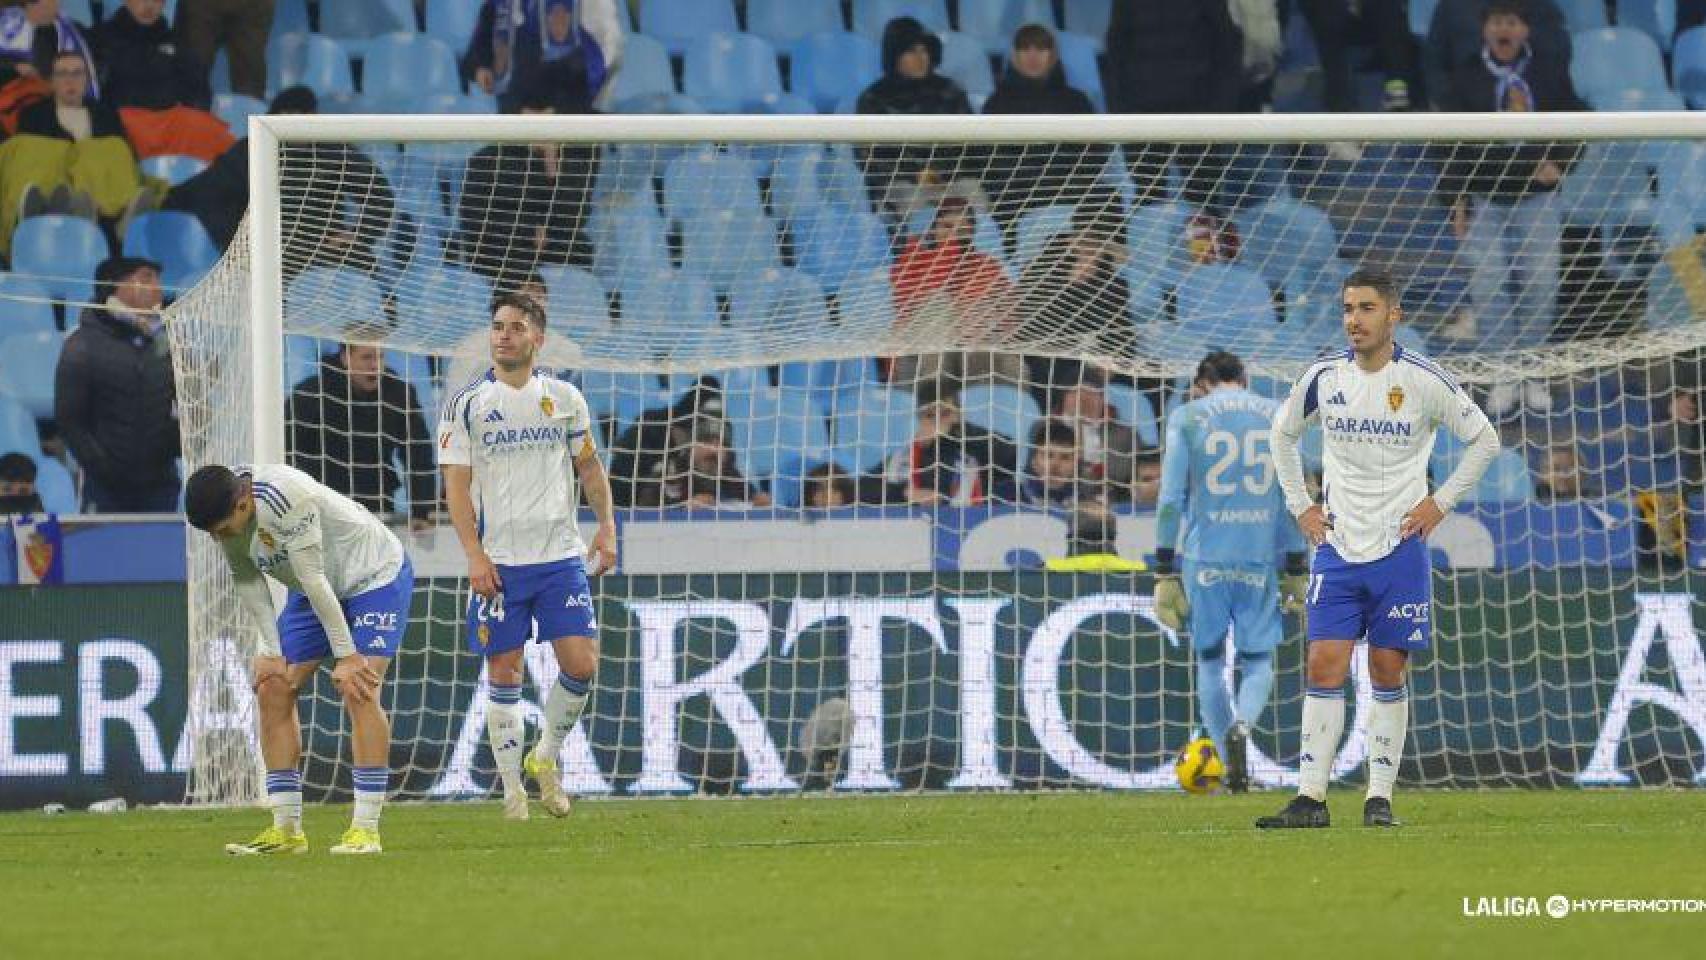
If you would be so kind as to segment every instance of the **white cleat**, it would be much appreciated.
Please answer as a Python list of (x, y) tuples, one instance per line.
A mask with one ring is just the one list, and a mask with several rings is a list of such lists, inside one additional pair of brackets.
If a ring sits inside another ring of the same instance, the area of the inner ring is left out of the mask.
[(525, 821), (529, 819), (529, 799), (524, 790), (513, 794), (505, 794), (503, 801), (503, 815), (506, 820), (517, 821)]
[(549, 815), (560, 818), (568, 816), (571, 811), (571, 800), (562, 787), (560, 770), (554, 760), (543, 755), (537, 747), (524, 757), (524, 771), (538, 782), (541, 804)]

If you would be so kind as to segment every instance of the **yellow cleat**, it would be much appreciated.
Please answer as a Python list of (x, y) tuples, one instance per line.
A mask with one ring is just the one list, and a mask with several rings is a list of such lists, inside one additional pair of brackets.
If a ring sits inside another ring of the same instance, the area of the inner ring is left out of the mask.
[(309, 850), (308, 840), (304, 832), (299, 829), (292, 833), (287, 833), (282, 827), (271, 826), (261, 831), (254, 839), (245, 843), (230, 843), (225, 845), (224, 850), (230, 856), (258, 856), (304, 854)]
[(378, 831), (355, 826), (351, 826), (342, 836), (339, 843), (330, 849), (332, 855), (353, 855), (376, 854), (383, 852)]
[(555, 760), (545, 755), (536, 747), (524, 757), (524, 769), (527, 775), (535, 779), (538, 783), (541, 804), (549, 815), (560, 818), (568, 816), (571, 810), (571, 800), (562, 788), (560, 771)]

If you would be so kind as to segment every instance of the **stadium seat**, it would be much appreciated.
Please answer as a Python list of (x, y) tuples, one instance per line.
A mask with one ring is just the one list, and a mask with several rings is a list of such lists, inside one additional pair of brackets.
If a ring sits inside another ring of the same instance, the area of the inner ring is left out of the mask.
[(839, 32), (845, 29), (839, 0), (748, 0), (746, 7), (747, 30), (766, 39), (780, 51), (788, 51), (798, 41), (811, 34), (821, 32)]
[(553, 334), (561, 334), (586, 346), (582, 341), (597, 340), (612, 334), (612, 325), (609, 302), (604, 286), (596, 276), (586, 270), (569, 266), (541, 266), (538, 271), (547, 289), (547, 307)]
[(1042, 412), (1035, 399), (1028, 393), (1016, 387), (1004, 384), (975, 384), (960, 390), (959, 402), (966, 422), (1000, 434), (1020, 445), (1026, 444), (1033, 425), (1042, 418)]
[(634, 35), (626, 38), (621, 68), (612, 81), (611, 102), (621, 109), (623, 104), (646, 102), (676, 94), (674, 76), (668, 53), (663, 44), (654, 38), (643, 35)]
[(808, 331), (827, 329), (828, 311), (823, 288), (815, 278), (801, 270), (779, 267), (746, 272), (740, 276), (730, 291), (729, 319), (731, 327), (753, 331), (783, 332), (792, 324), (797, 330)]
[(1325, 275), (1330, 283), (1332, 278), (1326, 267), (1338, 258), (1338, 239), (1331, 221), (1320, 208), (1283, 196), (1277, 196), (1258, 205), (1246, 208), (1237, 214), (1236, 223), (1241, 241), (1240, 262), (1259, 271), (1270, 286), (1276, 290), (1313, 292)]
[[(74, 304), (88, 303), (92, 300), (94, 271), (109, 255), (108, 242), (98, 226), (82, 218), (59, 215), (44, 215), (19, 221), (12, 238), (12, 267), (15, 272), (40, 279), (56, 298)], [(78, 308), (68, 305), (67, 314), (74, 315)]]
[(366, 323), (379, 326), (384, 324), (383, 296), (378, 285), (369, 277), (356, 271), (337, 268), (312, 268), (295, 277), (286, 286), (283, 305), (288, 328), (336, 340), (353, 324)]
[[(0, 274), (0, 334), (50, 332), (59, 328), (51, 302), (52, 294), (47, 288), (34, 280), (12, 274)], [(74, 326), (78, 320), (73, 309), (67, 326)]]
[(768, 41), (752, 34), (736, 33), (713, 33), (693, 38), (689, 43), (684, 56), (683, 90), (712, 112), (730, 113), (749, 112), (751, 106), (767, 96), (780, 95), (783, 89), (775, 50)]
[[(1574, 33), (1608, 27), (1607, 4), (1602, 0), (1557, 0), (1557, 5), (1564, 15), (1567, 29)], [(1620, 9), (1623, 0), (1618, 0)]]
[(1631, 88), (1659, 91), (1669, 88), (1659, 48), (1648, 36), (1631, 28), (1608, 27), (1577, 32), (1573, 38), (1573, 52), (1570, 68), (1571, 79), (1579, 94), (1585, 98)]
[[(271, 38), (276, 38), (288, 33), (308, 33), (313, 31), (308, 9), (309, 0), (275, 0), (275, 9), (271, 31)], [(170, 22), (175, 28), (178, 22), (174, 19)], [(471, 27), (469, 36), (473, 35)]]
[(738, 463), (750, 482), (760, 482), (772, 476), (780, 459), (790, 453), (817, 448), (827, 451), (830, 445), (826, 423), (806, 394), (793, 391), (778, 391), (773, 411), (762, 411), (751, 417), (731, 417)]
[(853, 395), (853, 403), (838, 406), (832, 423), (835, 448), (845, 466), (857, 473), (878, 469), (891, 453), (908, 443), (914, 434), (916, 421), (915, 400), (909, 392), (868, 384)]
[(958, 0), (958, 23), (960, 31), (976, 39), (989, 55), (1000, 55), (1011, 49), (1013, 35), (1020, 27), (1030, 24), (1040, 24), (1058, 33), (1051, 0)]
[(486, 0), (428, 0), (425, 6), (425, 33), (446, 42), (454, 50), (465, 51), (471, 42), (478, 19), (480, 8)]
[(1533, 501), (1535, 495), (1533, 479), (1529, 469), (1521, 454), (1513, 450), (1505, 449), (1499, 451), (1476, 487), (1464, 498), (1467, 503), (1521, 503)]
[(183, 291), (193, 287), (218, 261), (220, 253), (200, 221), (193, 214), (171, 211), (155, 211), (136, 216), (130, 221), (123, 239), (124, 253), (146, 257), (160, 263), (162, 270), (162, 283), (168, 290)]
[[(1091, 38), (1100, 52), (1104, 44), (1111, 15), (1112, 0), (1069, 0), (1064, 6), (1064, 29), (1068, 32)], [(1413, 6), (1421, 0), (1411, 0)]]
[(95, 26), (99, 21), (92, 4), (91, 0), (60, 0), (59, 7), (60, 14), (72, 20), (84, 28)]
[(36, 419), (24, 405), (6, 393), (0, 391), (0, 452), (16, 452), (28, 454), (40, 461), (43, 457)]
[(227, 126), (235, 136), (241, 138), (247, 136), (247, 121), (250, 116), (266, 114), (267, 105), (264, 101), (246, 95), (230, 93), (220, 93), (215, 95), (213, 103), (213, 111)]
[(836, 307), (842, 326), (869, 332), (872, 337), (882, 336), (893, 328), (894, 312), (889, 270), (886, 266), (849, 274), (836, 289)]
[(763, 209), (755, 170), (750, 160), (743, 153), (704, 148), (681, 154), (668, 163), (663, 174), (664, 202), (663, 210), (669, 220), (678, 224), (696, 213), (715, 210), (733, 210), (761, 214)]
[(945, 0), (852, 0), (852, 31), (880, 43), (884, 29), (891, 20), (903, 16), (910, 16), (920, 21), (926, 28), (937, 33), (952, 29)]
[(707, 281), (684, 271), (666, 268), (655, 272), (624, 277), (620, 292), (620, 324), (625, 335), (654, 338), (655, 342), (679, 345), (686, 342), (697, 348), (702, 347), (721, 330), (715, 293)]
[(1612, 91), (1600, 90), (1586, 98), (1592, 108), (1597, 111), (1617, 111), (1630, 112), (1653, 111), (1679, 111), (1687, 109), (1687, 105), (1680, 95), (1670, 90), (1657, 90), (1638, 88), (1627, 88)]
[(1573, 165), (1558, 189), (1560, 209), (1565, 222), (1596, 226), (1648, 223), (1652, 218), (1651, 187), (1653, 176), (1650, 163), (1651, 155), (1642, 143), (1626, 141), (1599, 141), (1586, 144), (1578, 162)]
[[(418, 29), (414, 8), (414, 0), (339, 0), (319, 3), (319, 32), (337, 41), (357, 60), (371, 56), (377, 39), (396, 33), (415, 34)], [(465, 48), (468, 41), (466, 37), (459, 48)]]
[(1690, 107), (1696, 109), (1706, 108), (1706, 27), (1696, 27), (1683, 31), (1676, 39), (1673, 54), (1673, 73), (1675, 90), (1684, 97)]
[(880, 48), (871, 38), (851, 33), (813, 33), (795, 44), (791, 58), (790, 91), (811, 101), (820, 112), (832, 112), (845, 100), (856, 96), (882, 75)]
[(79, 512), (79, 502), (75, 482), (69, 471), (58, 461), (50, 457), (35, 457), (37, 467), (36, 488), (43, 507), (48, 513), (64, 515)]
[(138, 163), (142, 175), (156, 177), (174, 186), (178, 185), (199, 173), (208, 166), (205, 162), (196, 157), (180, 155), (161, 155), (143, 159)]
[(670, 265), (665, 223), (648, 199), (602, 205), (594, 217), (592, 225), (595, 252), (594, 272), (606, 285), (619, 286), (625, 276), (652, 272)]
[(619, 373), (590, 369), (579, 371), (575, 379), (587, 401), (590, 412), (598, 419), (610, 418), (616, 420), (617, 434), (647, 410), (667, 405), (670, 399), (652, 375), (634, 373)]
[(1016, 227), (1014, 265), (1021, 270), (1040, 254), (1054, 237), (1070, 230), (1074, 207), (1065, 203), (1028, 210), (1020, 216)]
[(672, 55), (682, 55), (695, 39), (714, 33), (736, 33), (740, 30), (732, 0), (645, 0), (641, 7), (639, 27), (642, 32), (661, 41)]
[(0, 332), (0, 390), (21, 404), (37, 419), (48, 420), (54, 417), (54, 387), (58, 361), (64, 338), (58, 331), (12, 332), (8, 329)]
[(1276, 318), (1270, 289), (1259, 273), (1240, 266), (1225, 264), (1202, 264), (1190, 270), (1176, 288), (1177, 323), (1161, 331), (1154, 348), (1168, 358), (1195, 363), (1207, 349), (1237, 347), (1252, 353), (1258, 352), (1273, 333)]
[(770, 206), (773, 213), (785, 224), (814, 215), (828, 200), (819, 172), (827, 157), (826, 148), (820, 145), (784, 145), (774, 156), (770, 173)]
[(1617, 0), (1616, 7), (1617, 22), (1619, 26), (1634, 28), (1648, 35), (1666, 54), (1671, 51), (1677, 23), (1677, 0)]
[(965, 90), (976, 111), (994, 91), (996, 84), (990, 61), (982, 43), (977, 38), (964, 33), (946, 31), (939, 35), (943, 45), (943, 60), (937, 71), (955, 81)]
[(452, 47), (430, 35), (407, 32), (391, 33), (373, 39), (368, 46), (362, 72), (362, 94), (370, 99), (407, 98), (430, 94), (460, 94), (462, 89), (456, 55)]
[(448, 265), (434, 266), (415, 266), (396, 283), (396, 320), (398, 331), (406, 339), (423, 347), (455, 350), (470, 333), (486, 326), (490, 320), (486, 311), (491, 298), (491, 285), (485, 278), (469, 270)]
[(801, 223), (795, 232), (795, 244), (800, 268), (813, 275), (827, 289), (838, 290), (850, 276), (889, 266), (891, 253), (889, 235), (880, 218), (870, 213), (848, 212), (831, 207), (825, 209), (812, 219)]
[(793, 361), (779, 365), (778, 378), (781, 389), (801, 392), (809, 396), (815, 409), (824, 416), (833, 416), (837, 410), (857, 403), (857, 396), (861, 391), (877, 382), (874, 358), (850, 358), (845, 360)]
[(306, 85), (323, 97), (333, 94), (353, 94), (355, 90), (348, 53), (338, 42), (322, 35), (294, 33), (277, 36), (269, 46), (267, 57), (269, 93), (274, 94), (291, 86)]
[(1159, 424), (1153, 406), (1147, 397), (1133, 385), (1122, 383), (1109, 383), (1105, 391), (1109, 404), (1114, 407), (1121, 422), (1133, 427), (1141, 443), (1146, 447), (1159, 447), (1161, 441)]
[[(998, 259), (1004, 259), (1005, 253), (1000, 229), (992, 217), (977, 211), (973, 218), (973, 248)], [(934, 221), (938, 207), (919, 208), (906, 222), (903, 227), (907, 239), (926, 232)]]
[(781, 263), (775, 227), (766, 215), (745, 210), (720, 209), (695, 212), (682, 223), (682, 270), (707, 279), (718, 293), (726, 294), (741, 276), (751, 271), (779, 267)]
[(1127, 229), (1127, 245), (1131, 262), (1160, 293), (1173, 289), (1191, 267), (1191, 255), (1186, 243), (1186, 226), (1195, 212), (1190, 206), (1180, 203), (1159, 203), (1139, 206), (1133, 209)]
[(771, 481), (771, 488), (774, 507), (786, 509), (798, 509), (803, 507), (805, 480), (808, 473), (819, 466), (834, 461), (835, 451), (819, 446), (783, 453), (776, 463)]
[(1409, 0), (1407, 7), (1409, 29), (1412, 35), (1420, 39), (1425, 39), (1430, 32), (1433, 18), (1440, 0)]
[(425, 93), (375, 99), (366, 97), (361, 98), (370, 113), (414, 114), (467, 115), (475, 116), (490, 115), (498, 112), (495, 96), (476, 91), (468, 94), (456, 93)]

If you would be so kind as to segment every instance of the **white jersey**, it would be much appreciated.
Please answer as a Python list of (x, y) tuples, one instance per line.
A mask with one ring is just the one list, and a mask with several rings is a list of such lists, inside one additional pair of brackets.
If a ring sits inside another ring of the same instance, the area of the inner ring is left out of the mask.
[(481, 544), (494, 563), (515, 566), (556, 562), (581, 555), (583, 548), (576, 519), (578, 504), (573, 459), (595, 451), (590, 411), (579, 389), (538, 368), (520, 390), (506, 385), (490, 371), (452, 396), (443, 409), (438, 435), (439, 464), (472, 466), (472, 495), (479, 523)]
[[(1491, 428), (1485, 415), (1455, 380), (1432, 361), (1395, 345), (1393, 360), (1372, 374), (1357, 367), (1352, 350), (1336, 354), (1312, 365), (1275, 414), (1273, 446), (1280, 460), (1283, 435), (1291, 437), (1291, 457), (1295, 460), (1295, 444), (1308, 422), (1318, 418), (1323, 430), (1323, 501), (1331, 527), (1327, 540), (1345, 561), (1359, 563), (1381, 559), (1398, 546), (1403, 516), (1429, 494), (1428, 471), (1437, 428), (1443, 426), (1467, 443)], [(1312, 505), (1298, 469), (1288, 472), (1282, 463), (1279, 475), (1288, 508), (1296, 516)], [(1441, 489), (1434, 497), (1443, 511), (1450, 511), (1462, 491)], [(1480, 473), (1465, 478), (1472, 485)]]
[(256, 465), (234, 467), (236, 475), (251, 479), (255, 508), (255, 530), (244, 554), (259, 572), (275, 578), (295, 592), (304, 592), (292, 562), (292, 550), (320, 546), (325, 576), (336, 596), (346, 600), (390, 583), (401, 571), (405, 554), (401, 542), (372, 512), (299, 470), (285, 465)]

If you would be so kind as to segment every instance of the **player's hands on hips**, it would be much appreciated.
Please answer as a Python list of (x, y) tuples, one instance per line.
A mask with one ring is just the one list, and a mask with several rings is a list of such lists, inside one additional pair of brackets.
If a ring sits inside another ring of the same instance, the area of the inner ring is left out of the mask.
[(596, 533), (589, 548), (591, 562), (588, 572), (594, 576), (599, 576), (614, 569), (617, 563), (617, 541), (615, 528), (601, 526)]
[(1153, 598), (1157, 618), (1162, 624), (1175, 631), (1183, 630), (1190, 610), (1189, 603), (1177, 574), (1158, 575), (1155, 581)]
[(281, 656), (257, 656), (252, 659), (252, 691), (258, 694), (266, 683), (275, 680), (281, 683), (287, 683), (285, 659)]
[(1444, 514), (1432, 497), (1428, 496), (1424, 498), (1404, 516), (1400, 529), (1401, 537), (1406, 539), (1412, 536), (1428, 537), (1443, 519)]
[(332, 671), (333, 682), (342, 695), (355, 702), (365, 702), (377, 698), (379, 684), (379, 677), (364, 657), (358, 653), (338, 659)]
[(502, 592), (503, 584), (495, 565), (483, 551), (469, 557), (469, 575), (473, 592), (489, 600), (494, 600)]
[(1312, 546), (1321, 546), (1325, 541), (1332, 526), (1322, 505), (1315, 503), (1298, 516), (1297, 520), (1300, 530)]

